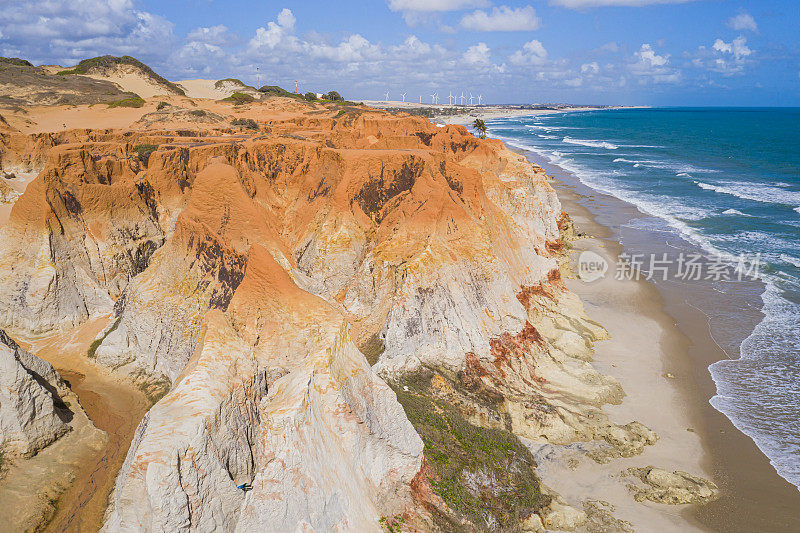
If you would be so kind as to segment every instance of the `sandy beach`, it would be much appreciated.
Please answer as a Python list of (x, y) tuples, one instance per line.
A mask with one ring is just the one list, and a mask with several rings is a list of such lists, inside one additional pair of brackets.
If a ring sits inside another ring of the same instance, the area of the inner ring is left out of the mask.
[[(709, 334), (706, 316), (691, 305), (691, 295), (684, 290), (663, 291), (645, 280), (614, 280), (613, 267), (604, 279), (589, 283), (574, 278), (566, 283), (583, 300), (589, 316), (599, 321), (610, 332), (612, 340), (597, 342), (594, 366), (619, 380), (627, 395), (621, 405), (604, 408), (618, 422), (637, 419), (659, 434), (659, 441), (639, 456), (600, 465), (583, 458), (569, 447), (545, 447), (538, 451), (539, 469), (544, 481), (575, 505), (579, 496), (612, 504), (614, 516), (631, 524), (638, 531), (800, 531), (800, 492), (778, 475), (751, 439), (738, 431), (725, 416), (714, 409), (707, 400), (717, 392), (707, 368), (709, 364), (727, 356)], [(612, 266), (622, 249), (617, 234), (620, 224), (641, 214), (632, 206), (585, 186), (573, 175), (527, 156), (557, 176), (552, 181), (564, 208), (573, 218), (577, 231), (588, 235), (574, 242), (573, 264), (581, 251), (590, 250), (603, 256)], [(712, 480), (721, 488), (720, 499), (705, 505), (677, 506), (633, 502), (619, 473), (630, 467), (649, 466), (689, 472)]]

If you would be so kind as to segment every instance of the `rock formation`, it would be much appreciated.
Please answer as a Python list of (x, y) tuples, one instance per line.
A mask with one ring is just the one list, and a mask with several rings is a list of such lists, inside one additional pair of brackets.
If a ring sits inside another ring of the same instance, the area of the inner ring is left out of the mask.
[[(519, 438), (541, 443), (594, 442), (597, 460), (636, 454), (657, 438), (642, 424), (615, 425), (600, 408), (624, 395), (616, 381), (591, 367), (592, 343), (606, 335), (564, 286), (560, 270), (569, 223), (544, 173), (496, 141), (478, 140), (459, 125), (439, 128), (424, 119), (351, 107), (312, 105), (282, 98), (241, 108), (207, 101), (201, 110), (214, 120), (186, 123), (192, 100), (174, 97), (167, 108), (145, 110), (127, 131), (75, 130), (49, 135), (0, 134), (0, 164), (39, 172), (0, 231), (0, 326), (34, 335), (74, 327), (93, 319), (110, 317), (86, 356), (137, 382), (156, 403), (141, 423), (118, 478), (105, 526), (106, 531), (254, 531), (267, 522), (274, 530), (369, 530), (401, 523), (416, 529), (472, 530), (511, 529), (586, 520), (540, 486), (533, 457)], [(232, 118), (255, 120), (259, 130), (233, 129)]]
[(31, 456), (60, 437), (70, 429), (65, 420), (66, 408), (59, 395), (67, 392), (67, 387), (50, 364), (34, 356), (22, 349), (4, 331), (0, 330), (0, 453), (6, 458), (13, 456)]

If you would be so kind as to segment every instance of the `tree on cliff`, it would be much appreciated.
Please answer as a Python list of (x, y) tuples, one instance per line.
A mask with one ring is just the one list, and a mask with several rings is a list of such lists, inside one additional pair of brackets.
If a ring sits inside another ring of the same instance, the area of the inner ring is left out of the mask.
[(474, 123), (473, 124), (473, 128), (479, 132), (481, 138), (485, 139), (486, 137), (486, 133), (487, 129), (485, 123), (482, 119), (475, 119)]

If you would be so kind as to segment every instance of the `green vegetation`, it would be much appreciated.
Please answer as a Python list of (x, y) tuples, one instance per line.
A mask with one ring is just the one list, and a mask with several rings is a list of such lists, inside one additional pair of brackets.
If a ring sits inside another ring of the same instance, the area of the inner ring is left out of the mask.
[(312, 102), (317, 101), (318, 99), (316, 95), (316, 93), (310, 92), (306, 92), (304, 96), (305, 100)]
[(221, 100), (221, 101), (234, 103), (234, 105), (240, 105), (254, 102), (255, 98), (248, 94), (240, 92), (235, 92), (230, 96)]
[(197, 110), (192, 110), (188, 112), (188, 114), (197, 117), (203, 117), (207, 116), (207, 112), (204, 110), (199, 109)]
[(121, 320), (120, 316), (115, 322), (111, 328), (100, 338), (92, 342), (87, 352), (87, 357), (93, 360), (96, 356), (96, 351), (105, 339), (115, 330), (116, 330)]
[(379, 521), (382, 528), (388, 533), (399, 533), (403, 530), (401, 528), (405, 520), (401, 515), (396, 515), (395, 517), (389, 518), (382, 516)]
[(238, 79), (234, 78), (225, 78), (227, 79), (222, 79), (215, 82), (215, 88), (219, 89), (226, 83), (233, 83), (243, 87), (248, 87), (245, 83)]
[(255, 120), (251, 119), (243, 118), (237, 118), (232, 120), (231, 124), (234, 126), (240, 126), (249, 129), (258, 130), (259, 127)]
[(171, 382), (166, 376), (162, 375), (154, 376), (149, 374), (140, 367), (131, 372), (131, 376), (139, 389), (147, 398), (151, 404), (155, 404), (168, 393), (171, 387)]
[(145, 74), (158, 83), (169, 88), (173, 92), (180, 95), (185, 96), (185, 92), (175, 84), (167, 80), (158, 74), (145, 64), (138, 60), (130, 56), (123, 56), (119, 57), (106, 55), (80, 61), (76, 66), (71, 69), (58, 72), (58, 75), (86, 74), (93, 70), (101, 70), (114, 67), (120, 65), (130, 65), (142, 70)]
[(4, 63), (19, 66), (27, 66), (31, 67), (33, 66), (29, 61), (18, 58), (0, 57), (0, 63)]
[(158, 145), (148, 144), (141, 144), (133, 146), (132, 150), (137, 153), (139, 158), (142, 163), (146, 165), (149, 163), (149, 159), (153, 152), (154, 152), (158, 149)]
[(144, 99), (137, 95), (130, 96), (131, 97), (116, 101), (108, 104), (108, 108), (124, 107), (137, 108), (141, 108), (145, 103)]
[(424, 442), (424, 452), (431, 469), (430, 481), (433, 489), (454, 512), (472, 522), (477, 528), (488, 528), (492, 523), (503, 530), (513, 530), (521, 521), (550, 503), (550, 497), (541, 493), (539, 480), (534, 471), (535, 462), (531, 453), (512, 432), (500, 429), (483, 428), (468, 422), (452, 402), (434, 397), (430, 384), (432, 375), (417, 374), (404, 383), (392, 385), (398, 399), (412, 424)]
[(473, 124), (473, 128), (477, 131), (479, 132), (481, 138), (484, 139), (486, 138), (486, 132), (487, 130), (485, 122), (481, 119), (476, 118)]
[(322, 98), (325, 100), (328, 100), (332, 102), (337, 102), (344, 101), (344, 98), (336, 91), (328, 91), (330, 92), (324, 94)]
[(302, 98), (302, 96), (295, 93), (289, 92), (278, 86), (265, 86), (267, 85), (261, 87), (258, 91), (268, 96), (292, 97), (293, 98)]
[(169, 106), (169, 104), (163, 101), (161, 101), (157, 104), (156, 109), (158, 111), (160, 111)]

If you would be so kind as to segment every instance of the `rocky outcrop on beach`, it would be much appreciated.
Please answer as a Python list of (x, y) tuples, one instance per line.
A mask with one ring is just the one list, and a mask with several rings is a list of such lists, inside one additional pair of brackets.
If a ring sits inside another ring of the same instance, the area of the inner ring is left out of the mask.
[(650, 466), (643, 468), (631, 468), (622, 473), (633, 482), (627, 485), (637, 501), (649, 500), (658, 503), (674, 505), (696, 503), (705, 503), (717, 499), (719, 494), (718, 487), (712, 482), (681, 471), (670, 472), (662, 469)]
[(15, 456), (31, 456), (55, 441), (70, 429), (65, 420), (68, 412), (60, 396), (68, 391), (65, 384), (50, 364), (32, 355), (24, 350), (2, 330), (0, 330), (0, 451), (4, 459)]
[[(253, 531), (268, 522), (274, 530), (371, 530), (400, 527), (422, 530), (533, 530), (586, 521), (585, 512), (571, 508), (541, 485), (528, 444), (590, 442), (597, 462), (635, 455), (658, 438), (641, 423), (612, 423), (601, 406), (622, 401), (620, 384), (592, 367), (593, 343), (607, 335), (563, 284), (561, 268), (571, 225), (544, 173), (497, 141), (476, 139), (461, 125), (439, 128), (424, 119), (353, 107), (323, 106), (278, 99), (231, 111), (219, 103), (206, 104), (206, 116), (226, 116), (187, 131), (167, 114), (194, 104), (176, 97), (174, 103), (123, 131), (75, 130), (58, 134), (0, 136), (2, 168), (29, 168), (38, 172), (0, 231), (0, 326), (31, 335), (75, 328), (91, 320), (106, 320), (86, 356), (111, 371), (135, 381), (155, 404), (141, 422), (118, 478), (104, 528), (108, 531)], [(231, 129), (232, 117), (256, 121), (258, 130)]]

